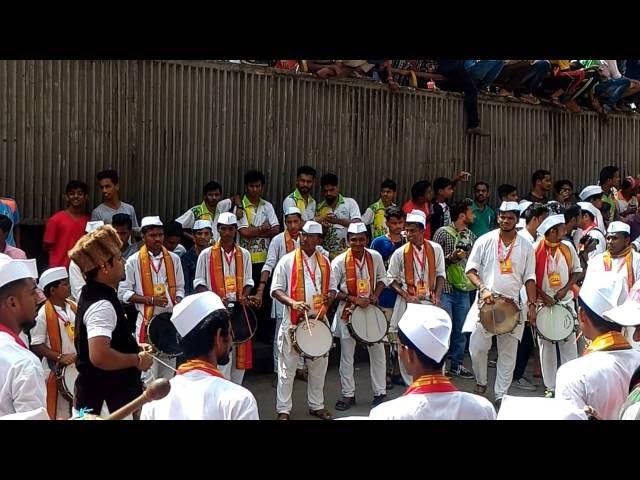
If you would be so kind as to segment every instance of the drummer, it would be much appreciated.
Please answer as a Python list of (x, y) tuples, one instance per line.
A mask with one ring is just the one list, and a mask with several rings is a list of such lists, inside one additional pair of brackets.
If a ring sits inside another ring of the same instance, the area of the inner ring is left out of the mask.
[[(198, 258), (193, 286), (198, 294), (210, 290), (219, 295), (227, 307), (231, 301), (244, 305), (249, 305), (249, 296), (254, 284), (252, 276), (251, 257), (249, 251), (236, 244), (237, 228), (238, 222), (235, 214), (227, 212), (219, 214), (217, 225), (219, 239), (216, 244), (203, 250)], [(252, 367), (252, 342), (248, 341), (233, 347), (232, 361), (221, 367), (221, 371), (227, 379), (241, 386), (244, 376), (245, 370)]]
[[(533, 246), (527, 241), (518, 236), (515, 228), (519, 214), (519, 205), (514, 202), (503, 202), (498, 210), (498, 228), (484, 235), (477, 240), (473, 247), (466, 265), (466, 272), (469, 279), (479, 290), (479, 305), (494, 303), (494, 295), (504, 296), (519, 305), (520, 290), (523, 284), (526, 288), (528, 301), (526, 306), (529, 322), (535, 326), (536, 305), (535, 262)], [(494, 391), (496, 407), (499, 407), (511, 384), (516, 358), (518, 343), (522, 337), (524, 325), (520, 322), (511, 333), (499, 335), (497, 339), (498, 354), (497, 369)], [(469, 348), (476, 380), (475, 394), (482, 394), (486, 393), (488, 353), (494, 334), (488, 331), (478, 322), (474, 322)]]
[[(47, 409), (50, 419), (67, 419), (71, 417), (72, 405), (58, 390), (58, 384), (56, 374), (58, 369), (66, 366), (75, 364), (76, 354), (74, 338), (75, 314), (77, 310), (77, 305), (68, 299), (70, 295), (70, 287), (68, 274), (65, 267), (54, 267), (43, 272), (39, 280), (38, 287), (43, 290), (47, 300), (36, 316), (36, 325), (31, 331), (31, 350), (43, 359), (43, 367), (47, 381)], [(72, 394), (74, 385), (68, 385)]]
[[(341, 354), (339, 370), (342, 390), (342, 398), (336, 402), (335, 408), (341, 411), (348, 410), (355, 402), (355, 382), (353, 369), (356, 341), (351, 335), (346, 325), (350, 318), (351, 312), (357, 307), (365, 309), (371, 305), (377, 305), (380, 295), (385, 287), (386, 274), (382, 257), (377, 251), (366, 248), (367, 240), (367, 227), (361, 222), (349, 224), (347, 232), (348, 249), (333, 260), (331, 265), (332, 269), (330, 291), (332, 299), (337, 298), (340, 302), (335, 314), (332, 328), (334, 335), (340, 338)], [(371, 405), (376, 406), (386, 400), (386, 362), (383, 342), (368, 345), (371, 381), (374, 397)]]
[[(326, 312), (330, 306), (329, 287), (331, 268), (328, 258), (320, 253), (316, 248), (322, 243), (322, 226), (314, 221), (307, 221), (300, 232), (300, 246), (292, 252), (285, 254), (275, 267), (270, 293), (272, 298), (284, 306), (282, 322), (277, 333), (278, 357), (278, 376), (276, 408), (278, 420), (289, 420), (292, 407), (292, 395), (296, 369), (300, 361), (300, 356), (293, 346), (290, 334), (291, 329), (305, 320), (304, 311), (309, 318), (314, 318), (321, 310)], [(329, 356), (305, 360), (308, 368), (307, 397), (310, 414), (322, 419), (332, 419), (332, 414), (324, 407), (324, 385)]]
[[(143, 218), (141, 222), (141, 230), (143, 237), (143, 243), (139, 250), (128, 258), (125, 265), (125, 278), (120, 284), (118, 290), (118, 297), (124, 304), (133, 303), (138, 311), (136, 326), (136, 337), (139, 344), (147, 344), (147, 325), (155, 315), (165, 312), (171, 312), (174, 306), (181, 301), (184, 296), (184, 278), (180, 258), (175, 254), (167, 250), (163, 245), (164, 233), (163, 224), (158, 216)], [(157, 357), (164, 363), (154, 360), (152, 369), (143, 375), (143, 380), (147, 382), (157, 378), (164, 378), (169, 379), (174, 376), (175, 358), (158, 352)]]
[[(439, 305), (441, 292), (444, 286), (445, 276), (445, 260), (442, 247), (437, 243), (424, 239), (425, 217), (415, 210), (406, 216), (405, 227), (408, 242), (401, 248), (396, 249), (390, 257), (387, 278), (391, 288), (398, 294), (395, 301), (389, 327), (389, 332), (397, 332), (399, 321), (407, 307), (407, 303), (414, 303)], [(406, 372), (402, 363), (400, 363), (400, 372), (408, 387), (414, 381)]]
[[(564, 214), (548, 216), (537, 230), (539, 234), (545, 236), (534, 245), (536, 265), (536, 285), (538, 297), (537, 302), (547, 306), (552, 306), (558, 303), (570, 310), (573, 318), (577, 317), (574, 307), (572, 288), (583, 271), (576, 251), (572, 243), (567, 240), (562, 240), (565, 234), (565, 221)], [(578, 357), (575, 330), (566, 339), (555, 343), (538, 336), (543, 381), (546, 389), (544, 397), (553, 398), (555, 394), (555, 380), (558, 367), (556, 347), (559, 351), (561, 365)]]

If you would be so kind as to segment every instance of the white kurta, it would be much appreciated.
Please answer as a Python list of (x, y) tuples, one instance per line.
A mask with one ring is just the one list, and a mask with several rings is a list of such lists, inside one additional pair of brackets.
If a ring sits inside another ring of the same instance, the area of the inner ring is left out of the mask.
[[(589, 260), (585, 279), (601, 275), (605, 271), (604, 252), (595, 256)], [(611, 265), (611, 271), (616, 272), (625, 279), (625, 286), (627, 286), (628, 272), (626, 266), (625, 257), (620, 258), (612, 258)], [(632, 250), (632, 271), (634, 276), (633, 283), (638, 280), (640, 280), (640, 253)]]
[[(118, 297), (121, 302), (126, 303), (130, 303), (130, 299), (134, 295), (144, 296), (142, 285), (142, 281), (140, 263), (140, 250), (127, 259), (125, 266), (125, 280), (119, 283), (118, 292)], [(155, 256), (150, 252), (148, 252), (152, 265), (150, 265), (151, 275), (153, 284), (161, 284), (165, 285), (165, 297), (168, 302), (167, 307), (154, 306), (153, 316), (165, 312), (171, 312), (174, 306), (170, 297), (168, 285), (167, 274), (162, 252)], [(176, 286), (176, 297), (184, 298), (185, 294), (184, 287), (184, 277), (180, 258), (172, 252), (168, 252), (173, 264), (175, 274)], [(133, 304), (138, 312), (136, 324), (136, 338), (140, 338), (140, 329), (142, 329), (144, 309), (145, 305), (138, 303)]]
[[(272, 274), (277, 264), (282, 257), (287, 254), (285, 238), (285, 232), (282, 232), (273, 238), (269, 246), (267, 258), (261, 272), (269, 271)], [(283, 312), (283, 306), (275, 298), (272, 303), (271, 318), (282, 318)], [(298, 234), (298, 238), (294, 239), (294, 249), (300, 247), (300, 237)]]
[[(331, 263), (331, 268), (332, 272), (329, 290), (348, 294), (346, 272), (346, 251), (335, 258)], [(385, 283), (386, 277), (386, 273), (382, 257), (376, 250), (368, 249), (364, 249), (371, 254), (373, 262), (374, 273), (373, 291), (368, 292), (371, 296), (374, 293), (377, 283), (381, 281)], [(340, 318), (347, 302), (340, 301), (333, 321), (332, 330), (335, 336), (341, 338), (352, 338), (346, 326), (344, 321)], [(363, 279), (369, 280), (371, 276), (364, 255), (362, 259), (363, 265), (361, 271), (356, 264), (356, 278)]]
[[(540, 360), (544, 384), (547, 388), (555, 389), (557, 370), (558, 366), (556, 350), (556, 345), (559, 349), (561, 365), (578, 357), (576, 336), (573, 332), (564, 342), (554, 343), (537, 336), (540, 353)], [(564, 240), (561, 242), (568, 247), (571, 253), (572, 265), (571, 272), (564, 256), (560, 251), (556, 249), (556, 255), (545, 261), (545, 269), (542, 284), (542, 290), (552, 298), (562, 288), (568, 283), (572, 273), (583, 272), (576, 250), (570, 242)], [(553, 271), (560, 274), (560, 287), (551, 287), (549, 279), (549, 268), (554, 268)], [(575, 314), (573, 303), (573, 292), (569, 291), (560, 302), (565, 305)], [(540, 242), (545, 240), (540, 240), (534, 247), (535, 252)]]
[[(594, 228), (589, 231), (588, 236), (599, 241), (594, 249), (588, 255), (589, 260), (597, 255), (605, 252), (607, 248), (606, 239), (602, 231), (597, 228)], [(577, 228), (574, 233), (573, 236), (574, 245), (576, 249), (579, 249), (580, 241), (584, 235), (584, 231), (580, 228)]]
[[(401, 284), (403, 290), (407, 290), (407, 284), (405, 276), (404, 253), (405, 245), (394, 251), (389, 260), (389, 266), (387, 276), (389, 284), (394, 280)], [(443, 249), (439, 244), (429, 241), (434, 250), (435, 263), (435, 276), (446, 279), (445, 264)], [(406, 309), (406, 301), (399, 295), (397, 295), (394, 306), (390, 322), (390, 331), (397, 331), (397, 326), (399, 321)], [(422, 272), (418, 261), (414, 260), (414, 277), (417, 283), (421, 278), (429, 288), (429, 272), (434, 266), (429, 265), (428, 259), (425, 252), (424, 256), (425, 268)], [(431, 304), (431, 301), (428, 299), (420, 303), (427, 304)]]
[(69, 281), (71, 289), (71, 296), (74, 301), (78, 302), (80, 294), (82, 287), (87, 283), (78, 265), (71, 259), (69, 267)]
[(142, 409), (141, 420), (259, 420), (257, 404), (253, 394), (245, 388), (230, 381), (212, 375), (202, 371), (195, 370), (179, 375), (170, 380), (171, 389), (168, 395), (161, 399), (145, 404)]
[[(276, 341), (278, 349), (278, 380), (276, 409), (278, 413), (285, 413), (289, 414), (292, 408), (292, 395), (296, 369), (302, 358), (292, 345), (289, 333), (291, 326), (290, 308), (284, 307), (282, 321), (276, 335)], [(318, 410), (324, 408), (324, 396), (323, 391), (328, 361), (328, 357), (322, 357), (312, 360), (305, 360), (308, 367), (307, 398), (309, 406), (312, 410)], [(322, 280), (321, 271), (315, 256), (308, 257), (303, 251), (302, 256), (307, 260), (308, 267), (315, 277), (315, 283), (306, 268), (303, 264), (303, 272), (305, 289), (305, 303), (311, 307), (309, 314), (313, 316), (318, 313), (314, 308), (313, 295), (322, 293)], [(272, 297), (275, 290), (280, 290), (291, 297), (291, 275), (295, 257), (295, 251), (287, 254), (280, 260), (274, 270), (270, 293)]]
[[(252, 273), (251, 256), (247, 250), (236, 245), (233, 252), (231, 264), (226, 263), (224, 249), (221, 249), (221, 254), (223, 258), (223, 272), (224, 276), (231, 276), (235, 277), (236, 273), (235, 258), (235, 248), (240, 248), (243, 256), (244, 284), (241, 288), (254, 286), (254, 282), (252, 278)], [(211, 251), (212, 247), (208, 247), (200, 253), (196, 267), (194, 282), (194, 289), (200, 285), (205, 287), (210, 290), (212, 289), (212, 282), (210, 278), (210, 267)], [(229, 292), (226, 299), (234, 302), (237, 298), (235, 293)], [(240, 287), (236, 286), (237, 290)]]
[(561, 366), (557, 372), (556, 389), (556, 397), (573, 402), (577, 408), (581, 409), (589, 404), (601, 418), (608, 420), (616, 420), (619, 412), (628, 395), (631, 376), (640, 365), (640, 351), (631, 350), (603, 351), (592, 352), (571, 361)]
[(496, 413), (494, 407), (486, 398), (473, 394), (459, 391), (454, 392), (419, 394), (409, 394), (383, 403), (372, 409), (368, 417), (373, 420), (496, 420)]
[(8, 333), (0, 332), (0, 417), (11, 414), (30, 411), (46, 407), (46, 400), (45, 377), (40, 360), (32, 352), (18, 344), (14, 338)]

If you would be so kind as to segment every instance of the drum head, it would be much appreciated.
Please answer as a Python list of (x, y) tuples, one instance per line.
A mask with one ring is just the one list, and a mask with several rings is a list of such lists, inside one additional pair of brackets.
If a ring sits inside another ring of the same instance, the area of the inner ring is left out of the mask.
[(332, 345), (333, 341), (331, 331), (325, 322), (317, 319), (308, 319), (308, 327), (306, 320), (299, 321), (294, 332), (294, 337), (299, 350), (306, 356), (310, 358), (322, 357), (328, 353)]
[(375, 306), (371, 305), (365, 308), (356, 308), (351, 315), (350, 322), (352, 333), (358, 340), (367, 343), (376, 343), (381, 341), (387, 333), (388, 328), (388, 324), (383, 312)]
[(514, 301), (508, 298), (502, 297), (497, 297), (494, 304), (489, 304), (485, 303), (480, 310), (480, 321), (484, 328), (489, 332), (498, 335), (509, 333), (515, 329), (519, 321), (520, 311), (518, 307)]
[(182, 351), (179, 345), (179, 335), (174, 325), (171, 321), (171, 312), (164, 312), (153, 317), (150, 321), (147, 327), (147, 335), (150, 343), (154, 346), (156, 350), (169, 356), (176, 356), (181, 355)]
[(238, 303), (230, 303), (228, 306), (230, 317), (231, 331), (233, 342), (236, 344), (244, 343), (252, 339), (256, 332), (257, 328), (257, 318), (255, 312), (250, 307), (246, 307)]
[(557, 342), (565, 340), (574, 332), (575, 326), (575, 319), (570, 309), (560, 303), (552, 306), (544, 306), (537, 312), (536, 321), (536, 330), (539, 336), (551, 342)]

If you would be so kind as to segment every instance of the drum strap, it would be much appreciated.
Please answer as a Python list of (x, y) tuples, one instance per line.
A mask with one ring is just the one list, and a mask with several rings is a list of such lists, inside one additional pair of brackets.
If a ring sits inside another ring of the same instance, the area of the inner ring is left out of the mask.
[[(61, 334), (59, 322), (54, 306), (50, 300), (46, 300), (44, 307), (48, 338), (51, 348), (55, 352), (62, 353), (62, 347)], [(52, 367), (46, 383), (47, 391), (47, 409), (50, 419), (56, 419), (58, 389), (56, 373)], [(75, 315), (77, 309), (76, 304), (72, 302), (67, 301)], [(70, 338), (72, 342), (75, 340)]]
[[(146, 296), (154, 296), (154, 291), (153, 280), (151, 270), (151, 261), (149, 257), (149, 253), (146, 245), (142, 245), (139, 251), (139, 257), (140, 273), (143, 295)], [(176, 279), (173, 261), (167, 249), (162, 246), (162, 254), (166, 272), (169, 294), (173, 305), (176, 305)], [(154, 305), (144, 305), (143, 312), (143, 318), (145, 323), (144, 327), (149, 321), (154, 314)], [(146, 328), (140, 328), (140, 343), (146, 342)]]

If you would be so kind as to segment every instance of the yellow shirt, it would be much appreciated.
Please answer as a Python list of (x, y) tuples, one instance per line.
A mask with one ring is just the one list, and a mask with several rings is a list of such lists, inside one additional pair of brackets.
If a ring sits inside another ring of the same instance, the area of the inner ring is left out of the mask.
[(558, 66), (561, 70), (569, 70), (570, 68), (571, 61), (569, 60), (551, 60), (552, 65)]

